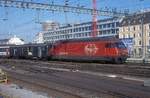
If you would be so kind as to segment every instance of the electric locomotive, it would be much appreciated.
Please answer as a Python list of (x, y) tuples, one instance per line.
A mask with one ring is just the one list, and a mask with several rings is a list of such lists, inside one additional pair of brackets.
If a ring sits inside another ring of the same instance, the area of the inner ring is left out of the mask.
[(54, 44), (52, 48), (49, 49), (49, 53), (52, 57), (53, 59), (66, 60), (84, 61), (101, 61), (117, 63), (124, 63), (128, 56), (128, 51), (124, 44), (121, 40), (114, 38), (85, 38), (83, 39), (74, 39), (62, 41), (59, 41)]

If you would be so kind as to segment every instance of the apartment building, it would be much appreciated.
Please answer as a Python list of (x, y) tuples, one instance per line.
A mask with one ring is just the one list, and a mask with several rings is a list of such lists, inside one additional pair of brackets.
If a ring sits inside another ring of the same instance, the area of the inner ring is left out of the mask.
[(133, 57), (137, 57), (142, 58), (143, 56), (148, 57), (150, 57), (150, 12), (145, 12), (136, 14), (123, 18), (123, 19), (120, 24), (119, 33), (119, 38), (124, 40), (128, 39), (132, 39), (132, 46), (130, 46), (130, 56)]
[[(69, 24), (65, 26), (61, 26), (58, 28), (51, 30), (47, 31), (43, 31), (43, 34), (44, 42), (54, 42), (59, 40), (74, 39), (82, 38), (93, 37), (91, 36), (92, 30), (92, 22), (83, 22), (85, 23), (73, 24)], [(97, 23), (97, 30), (98, 32), (97, 37), (115, 36), (118, 36), (119, 30), (119, 19), (117, 18), (111, 18), (107, 19), (99, 20)]]

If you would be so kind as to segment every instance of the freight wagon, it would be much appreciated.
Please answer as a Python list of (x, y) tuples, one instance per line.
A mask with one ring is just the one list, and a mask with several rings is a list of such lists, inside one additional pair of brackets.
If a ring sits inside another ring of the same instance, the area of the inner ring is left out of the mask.
[(13, 45), (0, 45), (0, 58), (9, 58), (10, 56), (10, 47)]
[(44, 59), (49, 57), (47, 51), (48, 53), (48, 49), (52, 46), (49, 44), (27, 44), (23, 45), (18, 45), (10, 47), (10, 57), (13, 58), (18, 58), (33, 59)]

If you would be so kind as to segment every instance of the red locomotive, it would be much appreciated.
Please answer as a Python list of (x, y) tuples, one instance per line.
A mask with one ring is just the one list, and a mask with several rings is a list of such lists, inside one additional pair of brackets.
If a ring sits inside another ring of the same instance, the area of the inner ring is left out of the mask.
[(49, 50), (49, 54), (51, 54), (52, 58), (55, 59), (75, 60), (80, 61), (86, 60), (91, 61), (104, 61), (118, 63), (122, 63), (126, 60), (128, 56), (128, 52), (127, 49), (123, 43), (123, 42), (118, 39), (114, 38), (87, 38), (85, 39), (77, 39), (61, 41), (56, 42), (54, 46)]

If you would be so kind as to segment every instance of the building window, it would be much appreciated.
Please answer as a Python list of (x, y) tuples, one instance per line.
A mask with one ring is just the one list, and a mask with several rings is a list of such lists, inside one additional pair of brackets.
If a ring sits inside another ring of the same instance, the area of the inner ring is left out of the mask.
[(92, 28), (93, 27), (89, 26), (89, 30), (92, 30)]
[(142, 28), (140, 25), (139, 27), (140, 31)]
[(123, 34), (123, 38), (125, 38), (125, 34)]
[(140, 38), (142, 36), (140, 32), (139, 35)]
[(148, 35), (149, 35), (150, 38), (150, 31)]
[(99, 29), (102, 29), (102, 25), (99, 25)]
[(135, 39), (133, 42), (134, 45), (136, 45)]
[(133, 29), (135, 32), (136, 29), (134, 25)]
[(117, 29), (116, 31), (117, 35), (119, 33), (119, 29)]
[(116, 26), (119, 26), (119, 22), (116, 22)]
[(106, 35), (106, 31), (103, 31), (103, 35)]
[(80, 33), (81, 32), (81, 28), (79, 28)]
[(136, 49), (134, 49), (134, 54), (136, 54)]
[(85, 30), (88, 31), (88, 27), (85, 27)]
[(84, 31), (84, 27), (82, 27), (82, 31)]
[(79, 30), (79, 28), (76, 28), (76, 32), (80, 31)]
[(123, 32), (125, 32), (125, 28), (123, 26)]
[(139, 45), (143, 44), (141, 43), (143, 42), (139, 41)]
[(128, 38), (130, 38), (130, 34), (128, 34)]
[(112, 25), (113, 29), (115, 26), (113, 22)]
[(128, 31), (130, 31), (130, 27), (128, 27)]
[(97, 26), (97, 30), (99, 26), (97, 24), (96, 28)]
[(87, 32), (86, 34), (85, 32), (85, 36), (88, 36)]
[(144, 27), (145, 31), (147, 28), (145, 25)]
[(139, 54), (142, 54), (142, 50), (143, 49), (139, 48)]
[(110, 28), (110, 24), (108, 24), (107, 27)]
[(105, 25), (104, 23), (103, 28), (106, 28), (106, 24)]
[(99, 31), (99, 35), (102, 35), (102, 31)]
[(136, 35), (135, 36), (135, 32), (133, 35), (134, 39)]

